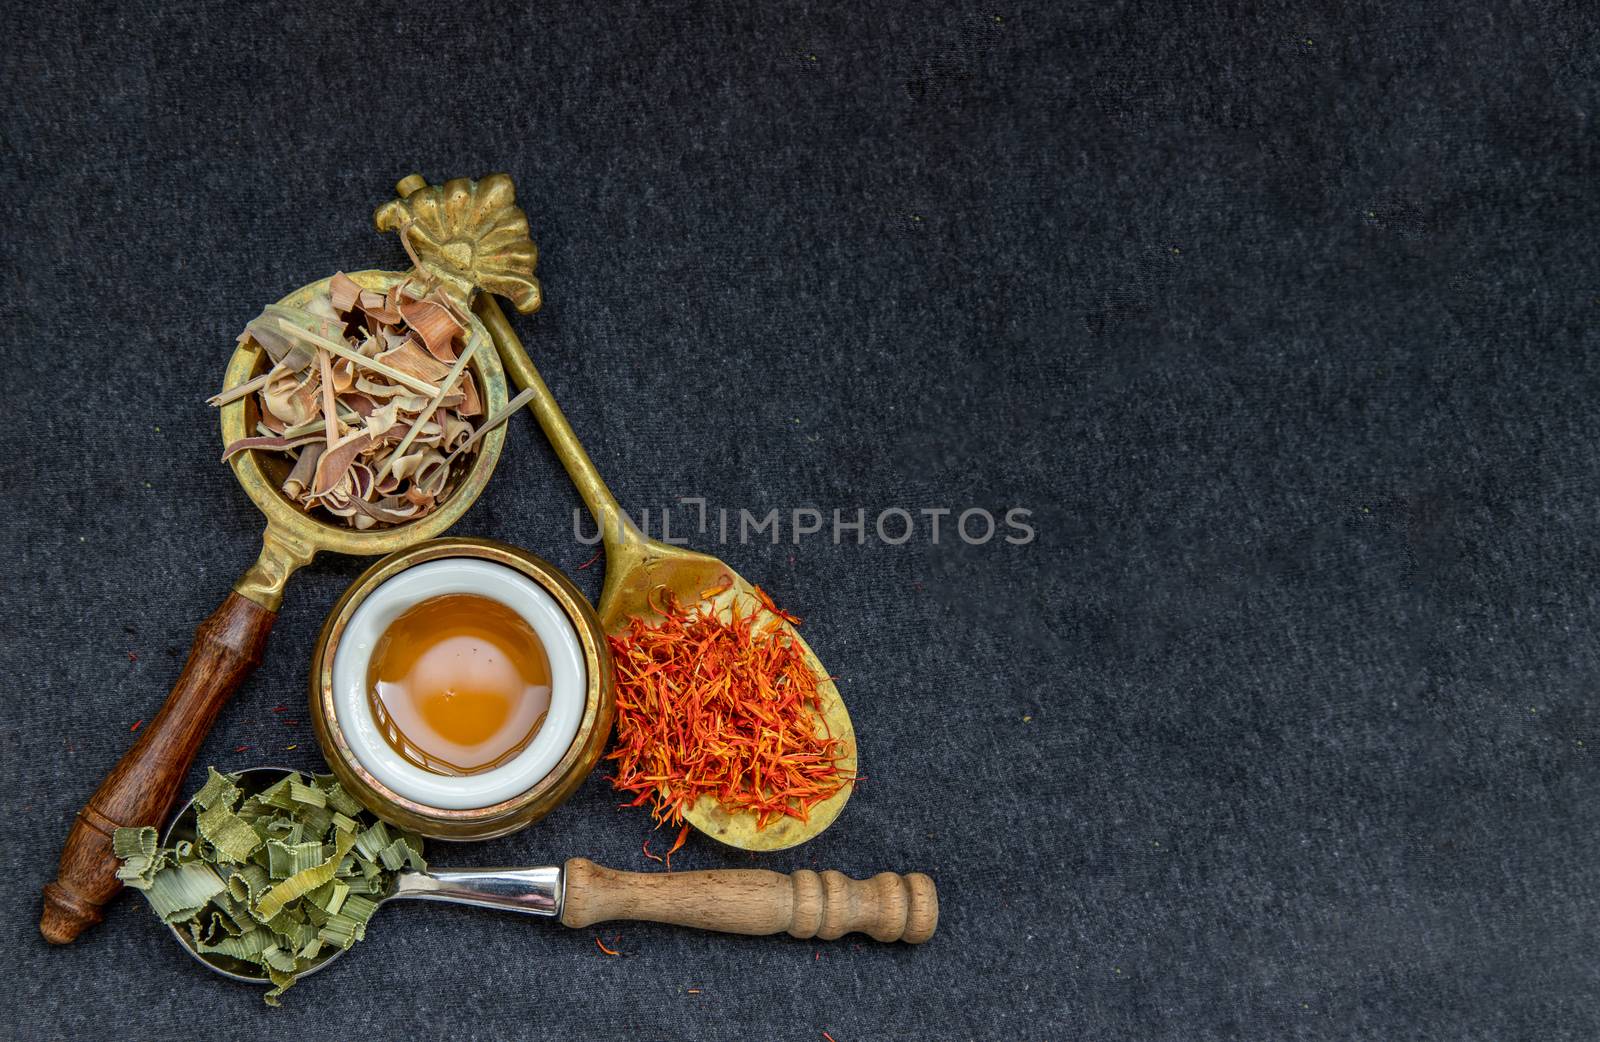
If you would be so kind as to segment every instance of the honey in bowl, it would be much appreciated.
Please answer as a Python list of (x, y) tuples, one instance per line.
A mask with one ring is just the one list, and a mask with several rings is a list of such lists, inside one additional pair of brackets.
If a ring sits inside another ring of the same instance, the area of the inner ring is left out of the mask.
[(527, 747), (545, 720), (551, 697), (551, 669), (546, 651), (533, 627), (517, 612), (501, 602), (475, 594), (453, 593), (424, 599), (394, 619), (375, 644), (367, 670), (367, 697), (379, 729), (388, 743), (410, 763), (439, 775), (469, 775), (487, 771), (508, 761)]

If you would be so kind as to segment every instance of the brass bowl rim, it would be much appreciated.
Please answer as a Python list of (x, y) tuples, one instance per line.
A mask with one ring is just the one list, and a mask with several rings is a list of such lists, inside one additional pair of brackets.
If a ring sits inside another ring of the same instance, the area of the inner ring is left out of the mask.
[[(311, 677), (311, 717), (325, 758), (337, 773), (348, 771), (366, 792), (355, 792), (359, 800), (368, 793), (381, 804), (367, 807), (381, 818), (429, 822), (450, 831), (436, 834), (424, 829), (423, 834), (442, 839), (489, 838), (523, 827), (566, 800), (591, 768), (609, 732), (614, 708), (614, 684), (609, 645), (593, 609), (569, 579), (548, 562), (527, 551), (495, 540), (471, 537), (454, 537), (432, 540), (395, 552), (374, 563), (346, 589), (327, 616), (313, 651)], [(585, 700), (577, 731), (560, 761), (529, 789), (502, 802), (478, 808), (441, 809), (400, 795), (375, 777), (356, 757), (337, 722), (331, 673), (340, 638), (357, 608), (380, 585), (404, 571), (424, 562), (453, 557), (480, 559), (510, 567), (533, 580), (554, 597), (578, 634), (586, 671)], [(525, 821), (517, 820), (508, 828), (495, 829), (551, 795), (560, 795)]]
[[(229, 462), (240, 485), (268, 521), (269, 527), (299, 537), (318, 549), (362, 556), (379, 554), (440, 535), (465, 513), (485, 488), (504, 447), (506, 433), (504, 423), (485, 435), (455, 490), (431, 513), (414, 521), (363, 531), (319, 519), (287, 499), (261, 466), (261, 449), (237, 453)], [(486, 417), (497, 413), (508, 401), (507, 379), (490, 335), (476, 314), (469, 311), (471, 336), (482, 339), (471, 364), (478, 377)], [(226, 368), (223, 387), (230, 388), (249, 380), (266, 352), (252, 342), (237, 344)], [(246, 398), (240, 398), (220, 408), (220, 427), (224, 446), (249, 435), (246, 429)], [(385, 289), (408, 276), (400, 272), (371, 269), (346, 274), (366, 289)], [(279, 299), (278, 305), (297, 306), (328, 286), (332, 275), (307, 284)]]

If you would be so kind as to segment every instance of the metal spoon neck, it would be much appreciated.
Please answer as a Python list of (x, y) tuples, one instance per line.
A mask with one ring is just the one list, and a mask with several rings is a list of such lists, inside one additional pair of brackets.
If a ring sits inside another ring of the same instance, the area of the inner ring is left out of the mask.
[(387, 900), (411, 899), (460, 904), (511, 911), (535, 916), (558, 917), (562, 912), (563, 882), (561, 867), (493, 868), (400, 873)]

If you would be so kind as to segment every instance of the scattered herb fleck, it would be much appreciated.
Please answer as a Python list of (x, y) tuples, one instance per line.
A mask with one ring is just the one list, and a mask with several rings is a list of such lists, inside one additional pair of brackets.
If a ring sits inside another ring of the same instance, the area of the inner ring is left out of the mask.
[(671, 872), (671, 859), (673, 854), (683, 847), (687, 839), (690, 828), (689, 824), (685, 823), (680, 830), (672, 846), (667, 852), (665, 856), (665, 863), (667, 871)]

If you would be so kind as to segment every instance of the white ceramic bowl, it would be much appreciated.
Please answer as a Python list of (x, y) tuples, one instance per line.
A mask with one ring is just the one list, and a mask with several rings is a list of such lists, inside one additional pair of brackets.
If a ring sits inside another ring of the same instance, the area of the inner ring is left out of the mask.
[[(468, 557), (446, 557), (409, 567), (372, 590), (355, 611), (335, 652), (332, 670), (332, 695), (338, 726), (355, 758), (373, 777), (397, 794), (423, 805), (449, 811), (488, 807), (525, 793), (551, 772), (571, 746), (584, 712), (589, 680), (578, 632), (556, 599), (533, 579), (505, 565)], [(460, 593), (476, 594), (496, 600), (517, 612), (535, 631), (545, 646), (552, 674), (551, 702), (544, 722), (528, 747), (504, 764), (476, 775), (448, 776), (428, 772), (403, 758), (383, 737), (369, 703), (366, 687), (370, 654), (387, 627), (403, 612), (430, 597)]]

